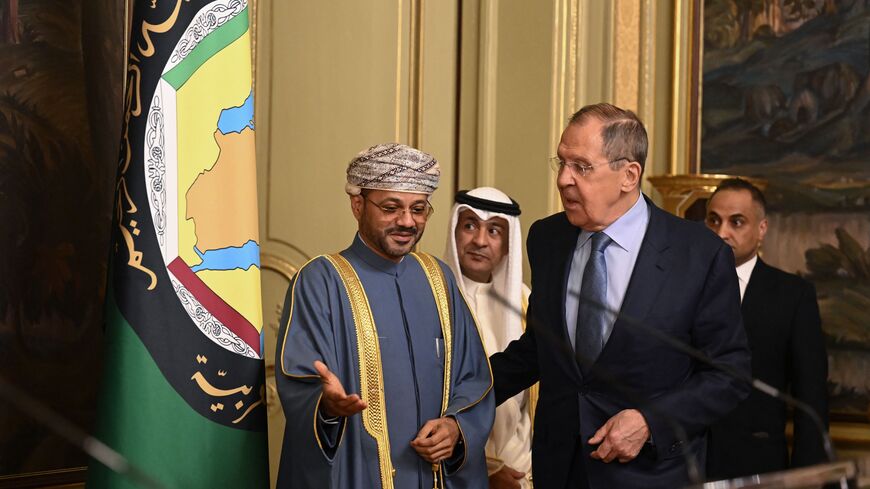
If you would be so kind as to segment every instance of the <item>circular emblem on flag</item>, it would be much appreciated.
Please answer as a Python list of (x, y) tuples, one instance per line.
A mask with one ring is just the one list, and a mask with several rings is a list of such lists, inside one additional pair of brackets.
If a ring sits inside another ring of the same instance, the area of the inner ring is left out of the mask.
[(262, 312), (260, 308), (260, 283), (252, 81), (250, 70), (240, 73), (239, 67), (250, 67), (250, 43), (246, 0), (217, 0), (200, 9), (176, 44), (164, 68), (151, 101), (144, 138), (145, 177), (150, 211), (163, 260), (177, 298), (201, 332), (218, 345), (237, 354), (261, 359)]

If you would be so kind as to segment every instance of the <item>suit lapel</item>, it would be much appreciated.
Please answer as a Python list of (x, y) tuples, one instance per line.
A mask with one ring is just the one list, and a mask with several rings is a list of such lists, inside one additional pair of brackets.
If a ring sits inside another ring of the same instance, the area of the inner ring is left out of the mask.
[[(650, 210), (650, 217), (647, 229), (625, 294), (620, 312), (620, 317), (615, 323), (610, 336), (598, 360), (604, 357), (609, 349), (619, 351), (625, 330), (623, 317), (630, 321), (642, 322), (655, 302), (668, 273), (667, 258), (669, 248), (667, 223), (665, 212), (658, 208), (647, 197), (647, 203)], [(628, 332), (632, 331), (629, 326)]]
[[(570, 224), (565, 217), (563, 232), (559, 239), (555, 241), (561, 246), (556, 251), (554, 258), (552, 276), (556, 277), (561, 276), (559, 283), (554, 281), (554, 285), (561, 284), (560, 294), (552, 296), (560, 298), (557, 308), (558, 314), (558, 323), (553, 323), (561, 325), (558, 332), (563, 342), (573, 351), (573, 346), (570, 342), (565, 314), (565, 307), (567, 295), (568, 280), (578, 237), (580, 233), (580, 229)], [(568, 369), (575, 374), (578, 380), (582, 378), (579, 366), (572, 358), (568, 363)]]
[[(741, 312), (744, 318), (760, 317), (756, 314), (766, 301), (764, 296), (769, 289), (769, 267), (759, 258), (750, 276), (741, 304)], [(747, 329), (751, 328), (755, 323), (751, 324), (744, 319), (744, 325)]]

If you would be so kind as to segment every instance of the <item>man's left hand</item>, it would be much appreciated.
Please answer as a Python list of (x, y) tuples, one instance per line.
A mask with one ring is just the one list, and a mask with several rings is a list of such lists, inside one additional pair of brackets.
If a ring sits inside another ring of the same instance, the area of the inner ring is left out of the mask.
[(459, 428), (456, 420), (451, 417), (444, 417), (427, 421), (420, 430), (415, 439), (411, 441), (411, 445), (420, 456), (429, 463), (439, 463), (448, 458), (453, 454), (453, 450), (459, 438), (460, 434)]
[(637, 456), (649, 437), (650, 433), (649, 428), (643, 416), (638, 410), (628, 409), (619, 412), (608, 420), (587, 442), (591, 445), (599, 445), (591, 454), (592, 458), (608, 463), (614, 460), (624, 463), (631, 461)]

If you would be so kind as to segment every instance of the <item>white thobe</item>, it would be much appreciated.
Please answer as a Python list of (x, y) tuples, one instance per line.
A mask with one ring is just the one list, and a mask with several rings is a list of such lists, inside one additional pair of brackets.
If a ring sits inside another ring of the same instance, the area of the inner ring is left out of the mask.
[[(492, 475), (506, 466), (526, 474), (526, 478), (519, 481), (523, 489), (530, 488), (531, 464), (531, 442), (532, 428), (529, 407), (529, 393), (526, 389), (497, 407), (493, 427), (485, 448), (488, 474)], [(476, 282), (462, 276), (465, 289), (467, 302), (477, 321), (483, 342), (488, 355), (504, 350), (511, 341), (518, 338), (521, 332), (506, 333), (503, 327), (505, 314), (515, 314), (496, 299), (489, 295), (493, 284)], [(528, 297), (529, 290), (524, 286), (524, 297)]]

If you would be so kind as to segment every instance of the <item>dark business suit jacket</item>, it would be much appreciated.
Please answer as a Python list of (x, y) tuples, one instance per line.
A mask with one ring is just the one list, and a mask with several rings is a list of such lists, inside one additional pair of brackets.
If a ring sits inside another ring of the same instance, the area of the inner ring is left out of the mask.
[[(827, 425), (827, 358), (815, 290), (812, 284), (801, 278), (770, 266), (758, 259), (745, 291), (742, 307), (743, 320), (752, 354), (752, 375), (809, 404)], [(794, 418), (794, 445), (790, 465), (785, 436), (787, 410), (785, 404), (754, 390), (747, 399), (711, 429), (708, 454), (708, 478), (712, 480), (738, 477), (824, 462), (826, 458), (819, 430), (805, 414), (797, 413)]]
[[(533, 444), (533, 478), (536, 489), (563, 489), (567, 481), (578, 433), (582, 440), (584, 466), (574, 468), (585, 471), (590, 488), (676, 488), (688, 482), (685, 454), (703, 457), (706, 431), (713, 422), (735, 407), (748, 393), (749, 387), (697, 362), (631, 326), (623, 317), (616, 321), (606, 345), (587, 376), (582, 375), (569, 344), (564, 312), (567, 276), (580, 229), (571, 225), (563, 212), (534, 223), (527, 241), (532, 283), (526, 332), (503, 352), (491, 357), (497, 403), (503, 401), (540, 380), (540, 393), (535, 420)], [(621, 309), (622, 315), (663, 331), (700, 349), (715, 360), (749, 374), (749, 353), (740, 315), (739, 293), (732, 250), (707, 228), (663, 212), (647, 199), (651, 217)], [(593, 448), (585, 442), (612, 416), (627, 408), (639, 408), (648, 423), (654, 443), (646, 445), (637, 458), (628, 463), (604, 463), (588, 457)], [(603, 374), (617, 378), (621, 384), (649, 402), (643, 405), (628, 400)], [(678, 422), (688, 434), (688, 443), (681, 443), (665, 417)]]

